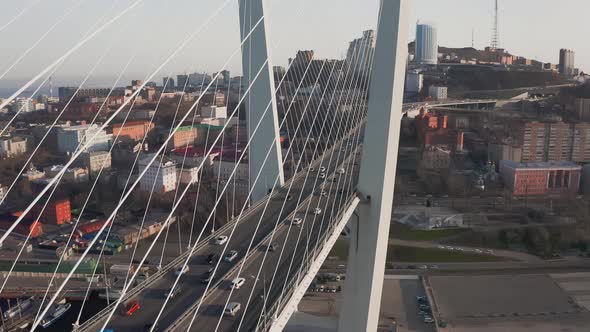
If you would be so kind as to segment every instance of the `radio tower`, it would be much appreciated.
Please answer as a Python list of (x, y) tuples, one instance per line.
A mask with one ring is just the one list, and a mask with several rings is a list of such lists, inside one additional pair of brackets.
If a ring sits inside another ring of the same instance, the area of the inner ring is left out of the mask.
[(491, 47), (494, 51), (495, 50), (499, 47), (499, 31), (498, 10), (498, 0), (495, 0), (494, 17), (492, 32)]

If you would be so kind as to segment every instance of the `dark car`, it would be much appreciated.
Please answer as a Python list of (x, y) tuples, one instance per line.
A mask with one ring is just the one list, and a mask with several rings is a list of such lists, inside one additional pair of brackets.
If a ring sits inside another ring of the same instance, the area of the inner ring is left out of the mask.
[(209, 264), (213, 264), (218, 260), (219, 256), (217, 254), (213, 253), (212, 253), (207, 256), (207, 263)]

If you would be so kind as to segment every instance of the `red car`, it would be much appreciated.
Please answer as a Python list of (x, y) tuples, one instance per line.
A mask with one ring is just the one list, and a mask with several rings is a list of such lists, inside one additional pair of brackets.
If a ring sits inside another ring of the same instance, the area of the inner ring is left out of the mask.
[(131, 301), (133, 302), (129, 302), (125, 307), (122, 312), (125, 316), (129, 316), (133, 315), (136, 311), (140, 309), (140, 303), (137, 301)]

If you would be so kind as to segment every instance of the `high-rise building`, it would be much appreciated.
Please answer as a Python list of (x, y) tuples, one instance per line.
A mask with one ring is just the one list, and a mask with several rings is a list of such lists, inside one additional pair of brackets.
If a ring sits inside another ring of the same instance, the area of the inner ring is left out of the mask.
[(188, 75), (184, 74), (185, 75), (177, 75), (177, 87), (180, 89), (186, 88), (184, 87), (188, 85)]
[(548, 162), (571, 161), (579, 163), (590, 162), (590, 124), (586, 123), (566, 123), (562, 122), (550, 123), (545, 123), (533, 121), (526, 123), (524, 127), (522, 153), (522, 162)]
[(188, 78), (189, 80), (189, 85), (194, 86), (199, 86), (203, 84), (207, 84), (212, 81), (211, 80), (211, 76), (205, 73), (191, 73)]
[(60, 103), (66, 103), (75, 96), (74, 101), (81, 101), (89, 97), (103, 98), (109, 96), (111, 93), (111, 89), (107, 88), (89, 88), (81, 89), (74, 87), (61, 87), (58, 89), (59, 99)]
[(163, 77), (162, 84), (163, 82), (163, 86), (165, 86), (167, 88), (174, 88), (175, 86), (175, 82), (173, 78), (171, 77)]
[(422, 64), (433, 65), (437, 64), (438, 60), (438, 50), (437, 33), (436, 28), (431, 25), (425, 24), (417, 24), (416, 29), (415, 56), (414, 60), (418, 63)]
[(574, 101), (574, 112), (578, 119), (584, 121), (590, 121), (590, 98), (576, 98)]
[(289, 59), (289, 63), (290, 63), (292, 67), (301, 67), (305, 68), (313, 59), (314, 55), (314, 51), (312, 50), (299, 50), (296, 55), (297, 56), (293, 59)]
[(423, 76), (420, 72), (416, 71), (409, 71), (406, 75), (406, 79), (405, 83), (406, 87), (406, 92), (412, 94), (418, 94), (422, 91), (423, 85)]
[(569, 78), (574, 77), (575, 61), (575, 52), (571, 50), (567, 49), (561, 49), (559, 57), (559, 72)]
[(350, 43), (347, 53), (346, 61), (349, 66), (353, 66), (354, 70), (361, 72), (368, 72), (370, 65), (371, 65), (370, 60), (372, 59), (375, 47), (376, 41), (376, 34), (374, 30), (367, 30), (363, 32), (362, 37), (354, 40)]

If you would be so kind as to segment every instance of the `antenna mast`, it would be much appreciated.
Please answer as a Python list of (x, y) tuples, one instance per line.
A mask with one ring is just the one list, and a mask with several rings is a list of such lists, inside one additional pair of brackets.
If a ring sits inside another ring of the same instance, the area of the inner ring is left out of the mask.
[(492, 34), (491, 47), (494, 51), (495, 50), (499, 47), (499, 30), (498, 9), (498, 0), (495, 0), (494, 17), (493, 21)]

